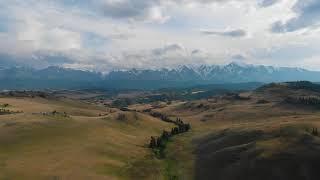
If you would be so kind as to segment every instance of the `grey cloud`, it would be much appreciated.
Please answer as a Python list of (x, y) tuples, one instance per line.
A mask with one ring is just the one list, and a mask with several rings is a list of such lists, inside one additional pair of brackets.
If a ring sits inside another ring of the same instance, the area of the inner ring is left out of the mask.
[[(252, 1), (252, 0), (171, 0), (178, 3), (186, 3), (191, 2), (203, 4), (214, 3), (222, 3), (235, 2), (239, 2)], [(264, 8), (264, 7), (268, 7), (273, 5), (282, 0), (253, 0), (254, 1), (256, 1), (258, 6)]]
[(273, 5), (277, 3), (278, 2), (280, 1), (278, 0), (263, 0), (257, 4), (261, 7), (268, 7)]
[(201, 53), (201, 50), (197, 49), (194, 50), (190, 53), (193, 55)]
[(318, 0), (298, 0), (292, 9), (297, 15), (296, 17), (292, 18), (285, 22), (279, 21), (275, 22), (271, 27), (271, 31), (275, 33), (282, 33), (291, 32), (299, 30), (306, 28), (314, 28), (320, 25), (320, 20), (319, 22), (320, 14), (320, 1)]
[[(90, 3), (86, 1), (82, 0), (75, 0), (78, 4), (82, 4), (82, 7), (86, 7), (94, 11), (100, 11), (104, 15), (112, 18), (127, 19), (144, 20), (149, 18), (152, 14), (152, 9), (157, 7), (161, 7), (169, 2), (178, 4), (195, 3), (199, 4), (218, 3), (225, 3), (233, 1), (243, 2), (245, 0), (123, 0), (119, 1), (109, 0), (94, 0)], [(262, 7), (266, 7), (270, 6), (279, 1), (280, 0), (255, 0), (258, 2), (260, 1), (259, 6)], [(59, 1), (65, 2), (65, 0), (56, 0)], [(70, 4), (75, 4), (73, 3), (67, 3)]]
[(49, 66), (53, 66), (61, 64), (72, 63), (74, 63), (74, 59), (73, 61), (71, 58), (64, 54), (63, 53), (55, 52), (41, 51), (37, 51), (39, 52), (34, 52), (31, 57), (32, 60), (36, 62), (41, 62), (41, 64), (46, 64)]
[(18, 56), (15, 56), (3, 53), (0, 53), (0, 66), (3, 67), (16, 67), (20, 66), (27, 67), (40, 68), (44, 68), (50, 66), (59, 66), (63, 64), (69, 63), (73, 63), (76, 62), (66, 56), (61, 54), (51, 54), (48, 52), (35, 52), (37, 53), (30, 54), (27, 56), (22, 57)]
[(161, 55), (165, 54), (169, 52), (175, 52), (180, 51), (184, 49), (181, 45), (177, 44), (172, 44), (161, 48), (153, 49), (152, 52), (154, 55)]
[(103, 12), (105, 15), (117, 18), (141, 17), (146, 16), (151, 7), (155, 6), (155, 1), (150, 0), (146, 1), (140, 0), (125, 0), (123, 1), (107, 1), (102, 3)]
[(247, 59), (245, 56), (238, 54), (233, 56), (230, 58), (233, 60), (243, 61)]
[(75, 7), (89, 11), (90, 13), (94, 13), (117, 19), (130, 19), (143, 20), (149, 16), (152, 9), (153, 8), (161, 4), (161, 0), (89, 0), (91, 1), (85, 0), (51, 0), (54, 2), (71, 8)]
[(300, 44), (296, 44), (288, 45), (281, 47), (273, 47), (267, 51), (265, 50), (267, 49), (260, 49), (260, 48), (252, 50), (251, 55), (254, 59), (265, 60), (269, 61), (271, 64), (276, 63), (288, 63), (288, 60), (290, 60), (289, 64), (293, 64), (300, 61), (300, 62), (304, 60), (304, 59), (308, 59), (317, 56), (317, 55), (319, 51), (316, 44), (312, 43), (306, 45)]
[(232, 37), (236, 38), (243, 37), (247, 35), (247, 32), (244, 30), (240, 29), (236, 29), (234, 30), (226, 30), (222, 31), (212, 30), (201, 30), (201, 34), (202, 33), (206, 35), (214, 35), (221, 36)]
[[(122, 52), (119, 54), (113, 54), (111, 57), (113, 58), (105, 58), (101, 62), (95, 61), (94, 64), (100, 71), (105, 72), (116, 69), (129, 69), (133, 68), (142, 69), (156, 69), (163, 68), (176, 67), (181, 65), (194, 64), (205, 64), (208, 56), (202, 57), (199, 50), (197, 54), (193, 54), (191, 49), (190, 52), (182, 46), (178, 44), (172, 44), (166, 46), (148, 50), (138, 51), (134, 51)], [(105, 66), (106, 63), (109, 66)]]

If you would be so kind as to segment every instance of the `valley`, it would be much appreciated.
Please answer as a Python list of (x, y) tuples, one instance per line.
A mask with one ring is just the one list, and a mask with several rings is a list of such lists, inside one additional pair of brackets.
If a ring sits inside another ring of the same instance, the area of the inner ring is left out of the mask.
[[(219, 179), (223, 180), (268, 179), (280, 180), (287, 176), (293, 179), (316, 179), (319, 175), (317, 170), (320, 146), (320, 138), (318, 133), (319, 123), (319, 107), (316, 100), (320, 96), (319, 85), (306, 82), (268, 84), (251, 91), (229, 91), (221, 94), (190, 99), (177, 98), (169, 99), (156, 98), (150, 102), (153, 93), (159, 94), (161, 91), (140, 93), (127, 91), (123, 94), (110, 97), (103, 96), (99, 93), (87, 92), (77, 93), (69, 91), (55, 92), (38, 92), (30, 91), (7, 93), (2, 93), (0, 100), (1, 108), (11, 113), (0, 115), (0, 179), (135, 179)], [(173, 136), (166, 141), (163, 155), (159, 156), (150, 147), (150, 137), (160, 137), (163, 131), (171, 132), (176, 125), (170, 121), (175, 122), (177, 118), (191, 125), (189, 131)], [(142, 102), (138, 101), (114, 107), (112, 102), (124, 98), (132, 99), (148, 97), (149, 101)], [(288, 98), (294, 98), (298, 101), (288, 101)], [(167, 89), (161, 93), (168, 93)]]
[(0, 180), (320, 180), (320, 0), (0, 0)]

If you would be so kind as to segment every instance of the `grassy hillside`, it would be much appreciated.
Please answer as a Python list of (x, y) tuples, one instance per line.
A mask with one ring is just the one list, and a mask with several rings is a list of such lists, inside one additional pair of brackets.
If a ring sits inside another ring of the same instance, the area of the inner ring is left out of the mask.
[[(318, 180), (319, 175), (320, 125), (318, 99), (320, 95), (318, 86), (305, 82), (271, 84), (249, 92), (231, 93), (199, 100), (177, 100), (168, 102), (159, 100), (151, 103), (134, 104), (122, 110), (104, 107), (104, 103), (109, 99), (80, 101), (66, 98), (50, 96), (43, 98), (36, 96), (13, 96), (0, 98), (0, 107), (5, 113), (0, 116), (0, 179), (133, 179), (186, 180), (199, 179), (248, 180), (259, 179), (263, 180), (302, 179)], [(171, 119), (180, 118), (185, 122), (191, 124), (191, 130), (185, 133), (175, 135), (168, 140), (162, 160), (147, 147), (151, 136), (160, 136), (163, 130), (170, 130), (174, 125), (148, 115), (160, 114)], [(290, 102), (287, 98), (294, 98)]]
[[(312, 93), (317, 98), (319, 90), (307, 88), (286, 83), (269, 85), (255, 91), (238, 94), (228, 94), (221, 96), (207, 99), (192, 101), (180, 101), (172, 102), (172, 104), (155, 107), (151, 111), (157, 111), (172, 117), (178, 116), (192, 124), (192, 131), (189, 133), (176, 138), (167, 150), (169, 154), (168, 160), (173, 174), (181, 179), (228, 179), (232, 180), (261, 179), (317, 179), (320, 175), (317, 170), (319, 166), (318, 159), (320, 158), (318, 154), (320, 142), (319, 135), (312, 134), (312, 129), (320, 129), (319, 118), (320, 114), (317, 107), (298, 103), (288, 103), (285, 101), (287, 96), (299, 97)], [(142, 106), (131, 106), (141, 110)]]
[(320, 139), (318, 136), (312, 134), (310, 130), (302, 125), (297, 125), (293, 126), (287, 126), (271, 131), (254, 130), (246, 131), (231, 131), (227, 130), (211, 136), (207, 137), (199, 142), (196, 152), (197, 156), (196, 167), (196, 179), (247, 180), (253, 180), (258, 179), (263, 180), (267, 180), (271, 179), (275, 180), (288, 179), (294, 180), (305, 179), (317, 179), (320, 175), (318, 169), (320, 165), (319, 161)]
[(126, 179), (140, 176), (144, 178), (157, 175), (161, 178), (161, 164), (157, 164), (156, 160), (148, 159), (151, 163), (156, 164), (155, 168), (159, 168), (159, 171), (144, 171), (142, 175), (135, 172), (132, 168), (136, 162), (142, 162), (140, 166), (148, 166), (148, 162), (145, 162), (146, 157), (152, 155), (150, 151), (144, 146), (148, 143), (150, 136), (160, 134), (163, 129), (171, 128), (172, 125), (139, 113), (123, 112), (113, 109), (107, 109), (103, 107), (88, 104), (77, 101), (62, 99), (51, 100), (40, 98), (0, 98), (0, 104), (9, 104), (8, 109), (21, 111), (21, 113), (4, 115), (0, 115), (0, 179), (104, 179)]

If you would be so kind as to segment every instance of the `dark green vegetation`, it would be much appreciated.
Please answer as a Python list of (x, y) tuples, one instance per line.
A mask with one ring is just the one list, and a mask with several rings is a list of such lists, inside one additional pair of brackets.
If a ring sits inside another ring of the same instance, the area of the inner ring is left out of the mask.
[(14, 114), (18, 113), (22, 113), (22, 111), (15, 111), (8, 109), (10, 106), (10, 105), (6, 103), (4, 104), (0, 104), (0, 115)]
[(6, 109), (0, 109), (0, 115), (13, 114), (17, 113), (21, 113), (21, 111), (13, 111)]
[(6, 108), (10, 106), (9, 104), (5, 103), (6, 104), (2, 104), (1, 103), (0, 108)]
[(161, 136), (157, 137), (151, 136), (151, 140), (150, 141), (149, 146), (157, 156), (157, 157), (161, 158), (165, 158), (165, 149), (169, 140), (176, 135), (181, 134), (187, 132), (191, 129), (191, 125), (187, 123), (185, 123), (179, 118), (176, 119), (176, 121), (172, 121), (168, 119), (170, 118), (164, 118), (167, 117), (163, 115), (161, 116), (160, 116), (163, 121), (172, 123), (176, 125), (176, 127), (172, 128), (170, 132), (169, 132), (165, 130), (163, 131)]

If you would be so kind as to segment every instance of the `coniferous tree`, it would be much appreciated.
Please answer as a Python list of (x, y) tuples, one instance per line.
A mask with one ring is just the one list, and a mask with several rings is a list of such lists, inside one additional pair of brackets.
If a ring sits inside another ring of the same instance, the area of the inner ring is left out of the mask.
[(313, 128), (312, 133), (312, 135), (317, 136), (318, 136), (318, 129), (317, 128)]
[(166, 131), (163, 131), (161, 138), (166, 141), (168, 141), (170, 137), (170, 133)]
[(149, 143), (149, 148), (152, 148), (153, 149), (157, 147), (157, 142), (155, 137), (151, 136), (150, 145)]
[(158, 137), (157, 140), (157, 147), (161, 149), (162, 148), (164, 147), (164, 142), (162, 138), (160, 137)]

